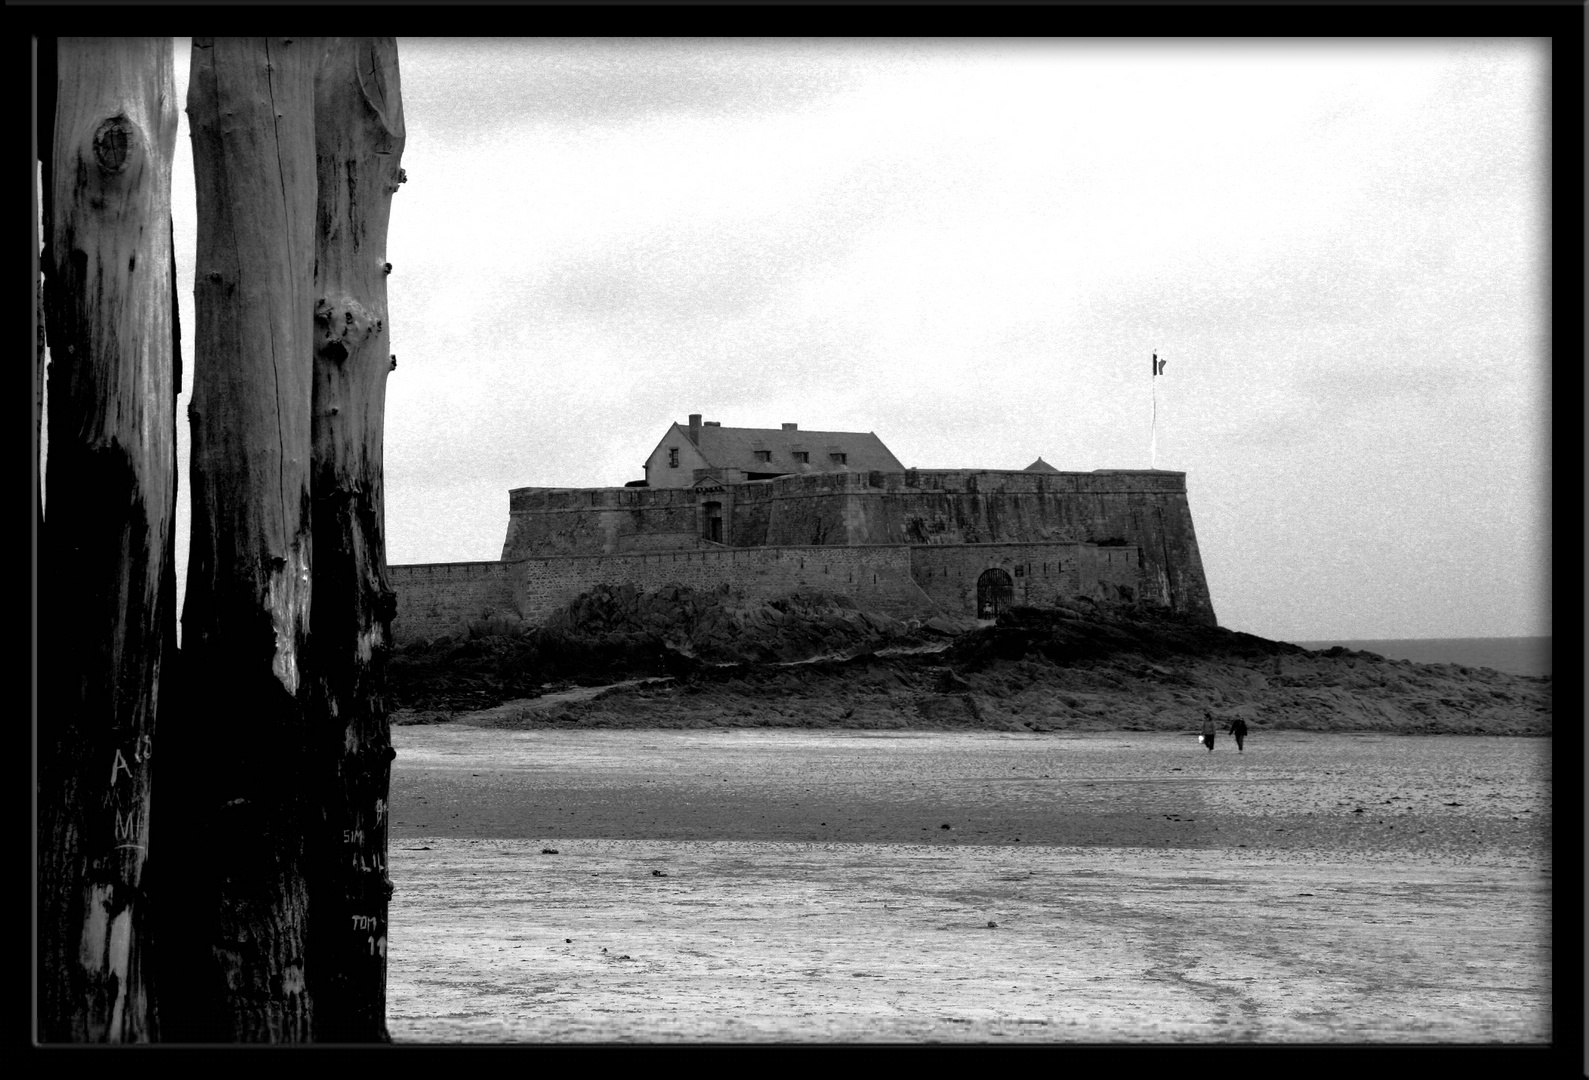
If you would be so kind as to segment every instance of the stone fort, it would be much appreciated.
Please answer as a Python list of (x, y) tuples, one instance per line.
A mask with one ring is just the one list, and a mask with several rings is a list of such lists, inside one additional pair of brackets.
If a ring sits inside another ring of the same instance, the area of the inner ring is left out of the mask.
[(1060, 471), (1039, 458), (1021, 470), (905, 468), (873, 433), (801, 431), (795, 423), (775, 429), (727, 428), (692, 414), (687, 425), (673, 423), (645, 463), (645, 478), (620, 487), (512, 489), (502, 558), (495, 562), (392, 565), (388, 571), (399, 601), (393, 636), (400, 642), (459, 634), (473, 621), (508, 614), (533, 624), (596, 585), (682, 586), (768, 600), (804, 589), (849, 595), (861, 609), (901, 616), (991, 616), (1011, 605), (1043, 606), (1085, 598), (1102, 605), (1149, 604), (1211, 626), (1216, 622), (1195, 536), (1183, 473), (1159, 470)]

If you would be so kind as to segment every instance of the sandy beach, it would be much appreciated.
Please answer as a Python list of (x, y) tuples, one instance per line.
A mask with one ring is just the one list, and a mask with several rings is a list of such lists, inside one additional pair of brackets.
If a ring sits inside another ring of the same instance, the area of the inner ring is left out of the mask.
[(397, 1041), (737, 1041), (916, 1040), (1537, 1042), (1550, 1038), (1550, 740), (1273, 732), (1250, 741), (1243, 755), (1223, 736), (1210, 756), (1189, 734), (1097, 733), (500, 730), (454, 724), (394, 728), (389, 1024)]

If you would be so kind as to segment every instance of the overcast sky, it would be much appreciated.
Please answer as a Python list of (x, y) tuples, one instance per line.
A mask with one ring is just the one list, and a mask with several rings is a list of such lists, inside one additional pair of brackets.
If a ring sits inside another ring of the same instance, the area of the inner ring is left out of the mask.
[[(408, 182), (394, 197), (388, 245), (392, 350), (400, 359), (387, 387), (387, 550), (391, 563), (498, 559), (511, 487), (618, 485), (635, 478), (669, 423), (696, 411), (730, 426), (874, 431), (908, 467), (1021, 469), (1039, 455), (1064, 471), (1149, 465), (1152, 351), (1168, 361), (1158, 387), (1158, 467), (1183, 470), (1212, 597), (1221, 625), (1283, 640), (1549, 634), (1548, 44), (1529, 41), (1239, 43), (400, 39)], [(173, 190), (184, 345), (192, 380), (193, 184), (185, 115)], [(185, 99), (189, 40), (177, 39), (178, 94)]]

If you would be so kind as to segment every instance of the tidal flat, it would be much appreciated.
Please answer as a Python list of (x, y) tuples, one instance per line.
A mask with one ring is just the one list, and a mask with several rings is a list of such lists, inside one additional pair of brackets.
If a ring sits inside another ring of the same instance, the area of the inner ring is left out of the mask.
[(1549, 738), (1262, 732), (1240, 754), (1227, 734), (1209, 755), (1190, 733), (500, 729), (455, 723), (394, 728), (388, 1022), (397, 1042), (611, 1041), (1540, 1042), (1550, 1040), (1551, 746)]

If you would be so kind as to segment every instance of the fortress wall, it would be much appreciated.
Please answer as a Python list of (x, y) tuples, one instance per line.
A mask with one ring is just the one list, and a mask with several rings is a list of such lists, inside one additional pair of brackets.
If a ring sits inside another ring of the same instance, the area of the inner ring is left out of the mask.
[(495, 613), (515, 611), (512, 564), (497, 562), (388, 565), (389, 582), (397, 595), (397, 611), (392, 625), (394, 642), (403, 643), (460, 633), (472, 621)]
[[(735, 486), (729, 537), (729, 542), (736, 547), (761, 547), (768, 545), (769, 521), (777, 501), (774, 497), (775, 481), (758, 481)], [(776, 482), (780, 487), (783, 482)]]
[(1216, 625), (1216, 618), (1200, 555), (1187, 496), (1183, 493), (1162, 498), (1133, 510), (1140, 528), (1134, 539), (1144, 547), (1144, 566), (1155, 570), (1163, 596), (1168, 597), (1172, 609), (1189, 615), (1209, 625)]
[(692, 532), (664, 533), (637, 533), (620, 535), (618, 547), (614, 553), (671, 552), (706, 549), (715, 547)]
[(735, 546), (837, 546), (867, 542), (853, 538), (848, 525), (854, 514), (846, 509), (854, 493), (870, 491), (867, 478), (883, 474), (851, 473), (821, 473), (733, 485), (723, 493), (733, 501), (724, 500), (724, 512), (733, 514), (728, 542)]
[(875, 474), (880, 479), (875, 485), (886, 491), (942, 491), (956, 493), (988, 494), (1001, 492), (1011, 494), (1043, 494), (1066, 493), (1104, 494), (1137, 491), (1175, 492), (1185, 490), (1185, 473), (1164, 470), (1103, 470), (1087, 472), (1036, 473), (1012, 470), (979, 470), (975, 469), (941, 470), (912, 469), (901, 473)]
[(704, 527), (698, 505), (704, 498), (722, 502), (725, 542), (736, 549), (817, 546), (1127, 542), (1141, 549), (1141, 581), (1135, 586), (1139, 600), (1163, 604), (1212, 626), (1215, 619), (1189, 509), (1183, 472), (1117, 471), (1051, 474), (993, 470), (910, 470), (898, 473), (824, 473), (732, 485), (708, 496), (691, 489), (516, 489), (510, 493), (510, 523), (503, 558), (639, 551), (718, 550), (700, 539)]
[(1162, 597), (1156, 597), (1142, 586), (1144, 561), (1141, 549), (1135, 546), (1105, 547), (1085, 544), (1078, 552), (1077, 564), (1078, 590), (1072, 595), (1092, 597), (1097, 600), (1116, 603), (1145, 602), (1162, 604)]
[(809, 476), (774, 482), (771, 486), (764, 543), (771, 545), (844, 545), (854, 543), (890, 543), (886, 541), (852, 540), (846, 522), (853, 474), (837, 474), (838, 483), (822, 483), (829, 477)]
[[(917, 476), (918, 484), (856, 499), (868, 515), (862, 542), (933, 545), (1032, 542), (1102, 542), (1120, 539), (1141, 549), (1143, 575), (1138, 598), (1168, 606), (1212, 626), (1215, 618), (1198, 549), (1182, 474), (1125, 473), (1048, 476), (1009, 474), (944, 474)], [(1039, 484), (1059, 485), (1061, 490), (1037, 491)]]
[(515, 563), (513, 588), (519, 610), (528, 622), (537, 622), (598, 584), (629, 584), (645, 588), (679, 585), (702, 590), (727, 589), (751, 599), (773, 599), (803, 588), (851, 595), (863, 609), (903, 616), (934, 613), (934, 607), (913, 579), (908, 547), (862, 548), (803, 547), (799, 548), (721, 548), (687, 552), (603, 556), (530, 558)]
[(509, 526), (503, 549), (503, 559), (558, 555), (615, 554), (632, 550), (657, 550), (664, 535), (680, 538), (675, 549), (702, 546), (693, 540), (704, 533), (698, 504), (708, 500), (722, 503), (726, 544), (739, 547), (833, 545), (862, 543), (847, 524), (862, 520), (846, 498), (847, 493), (880, 491), (871, 482), (881, 482), (882, 473), (825, 473), (728, 485), (720, 492), (707, 493), (692, 489), (604, 488), (567, 489), (521, 488), (510, 491)]
[(1001, 568), (1012, 577), (1017, 605), (1048, 606), (1057, 600), (1087, 596), (1104, 603), (1121, 603), (1140, 598), (1140, 551), (1134, 547), (1099, 547), (1081, 543), (1035, 544), (992, 544), (968, 546), (928, 545), (910, 547), (912, 574), (925, 593), (947, 611), (958, 614), (977, 614), (977, 581), (986, 569)]
[(690, 489), (613, 488), (560, 489), (522, 488), (510, 491), (509, 523), (502, 556), (505, 561), (529, 556), (578, 555), (652, 549), (671, 543), (670, 549), (699, 546), (700, 527), (696, 492)]
[(630, 583), (646, 589), (680, 585), (702, 590), (728, 589), (748, 599), (773, 599), (803, 588), (848, 595), (863, 609), (905, 617), (938, 613), (976, 615), (977, 579), (988, 567), (1001, 567), (1013, 577), (1017, 603), (1046, 606), (1058, 598), (1091, 597), (1107, 604), (1144, 596), (1145, 586), (1140, 549), (1073, 543), (1020, 543), (976, 545), (802, 546), (795, 547), (723, 548), (600, 556), (551, 556), (506, 562), (396, 565), (387, 568), (399, 601), (393, 625), (394, 640), (401, 643), (461, 633), (472, 620), (512, 611), (533, 624), (597, 585)]

